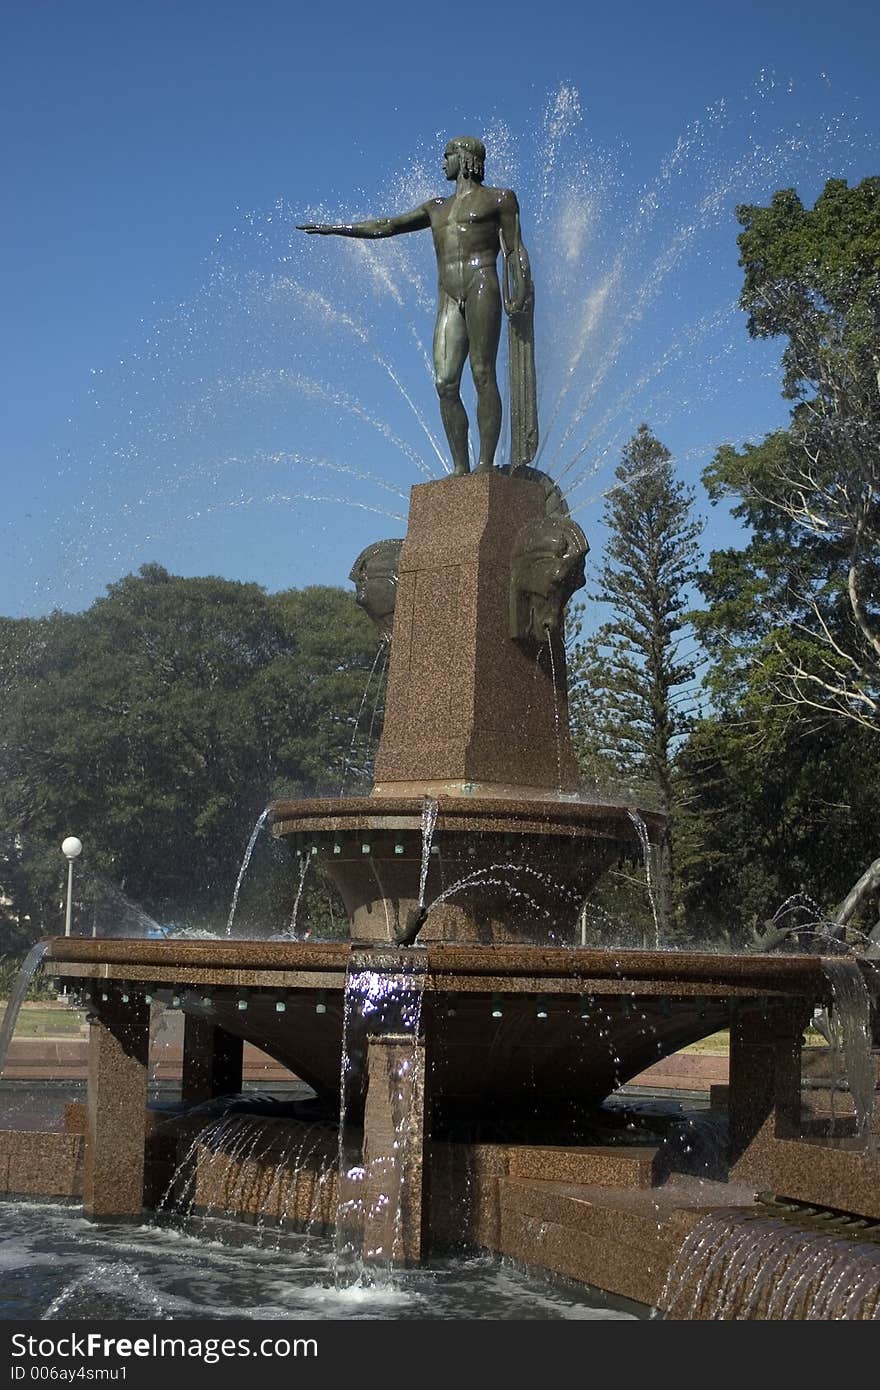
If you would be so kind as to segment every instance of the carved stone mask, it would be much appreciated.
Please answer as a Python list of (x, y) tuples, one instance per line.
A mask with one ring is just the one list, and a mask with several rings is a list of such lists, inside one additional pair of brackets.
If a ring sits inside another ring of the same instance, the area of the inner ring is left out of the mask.
[(404, 543), (400, 538), (374, 542), (359, 555), (353, 566), (349, 577), (356, 587), (355, 598), (385, 638), (391, 637), (396, 599), (401, 547)]
[(517, 537), (511, 558), (510, 599), (510, 636), (516, 640), (541, 643), (562, 632), (564, 608), (572, 594), (585, 584), (584, 563), (589, 547), (581, 527), (567, 516), (546, 516), (525, 525)]

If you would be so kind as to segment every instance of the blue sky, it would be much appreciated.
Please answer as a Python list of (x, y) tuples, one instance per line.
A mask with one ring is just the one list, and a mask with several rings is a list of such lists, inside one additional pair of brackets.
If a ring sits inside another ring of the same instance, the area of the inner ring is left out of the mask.
[[(275, 0), (79, 3), (5, 0), (0, 48), (5, 210), (0, 228), (4, 307), (0, 614), (15, 615), (86, 606), (113, 580), (153, 559), (184, 575), (211, 572), (277, 587), (345, 581), (352, 560), (371, 539), (400, 533), (409, 485), (443, 468), (430, 437), (440, 431), (422, 347), (430, 341), (433, 257), (426, 233), (369, 260), (353, 244), (296, 237), (294, 222), (313, 213), (360, 215), (398, 210), (444, 187), (438, 160), (447, 136), (465, 131), (489, 135), (489, 181), (515, 185), (538, 284), (542, 425), (548, 441), (541, 465), (568, 484), (595, 553), (601, 548), (601, 498), (623, 439), (648, 418), (694, 484), (717, 442), (754, 436), (784, 420), (773, 348), (750, 344), (732, 306), (739, 288), (733, 207), (793, 184), (812, 202), (826, 177), (879, 173), (876, 68), (880, 21), (875, 3), (751, 3), (509, 4), (499, 7), (307, 6)], [(727, 541), (731, 528), (714, 515), (708, 543)]]

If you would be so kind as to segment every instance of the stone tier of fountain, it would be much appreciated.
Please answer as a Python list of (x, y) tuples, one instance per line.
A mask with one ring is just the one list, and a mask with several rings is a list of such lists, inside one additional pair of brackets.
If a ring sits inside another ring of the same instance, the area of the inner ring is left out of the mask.
[[(516, 795), (438, 796), (429, 800), (412, 796), (357, 797), (273, 803), (274, 833), (289, 840), (302, 875), (311, 862), (330, 877), (341, 894), (351, 925), (352, 939), (360, 944), (397, 943), (421, 906), (428, 907), (418, 942), (575, 944), (581, 904), (599, 876), (615, 863), (640, 855), (633, 820), (623, 807), (548, 797), (543, 801), (519, 787)], [(662, 818), (645, 813), (643, 820), (654, 834), (662, 828)], [(426, 812), (433, 828), (425, 831)]]
[(562, 1133), (578, 1111), (585, 1111), (657, 1059), (726, 1024), (736, 1003), (782, 1007), (827, 995), (828, 987), (817, 957), (741, 957), (694, 953), (497, 946), (491, 949), (431, 942), (425, 949), (351, 948), (347, 943), (200, 941), (159, 942), (63, 939), (53, 941), (45, 968), (71, 986), (86, 985), (97, 1017), (126, 992), (131, 1000), (175, 998), (186, 1015), (261, 1048), (315, 1089), (330, 1116), (337, 1115), (346, 977), (350, 972), (373, 970), (389, 981), (415, 982), (422, 996), (420, 1034), (429, 1057), (430, 1105), (437, 1115), (436, 1133), (464, 1126), (489, 1138), (520, 1130), (527, 1113), (536, 1142)]
[[(268, 1221), (333, 1224), (338, 1181), (325, 1170), (339, 1114), (340, 1052), (354, 983), (367, 979), (377, 1002), (395, 991), (419, 995), (417, 1033), (374, 1030), (361, 1038), (356, 1087), (349, 1094), (346, 1120), (362, 1173), (368, 1214), (360, 1237), (378, 1259), (405, 1265), (451, 1246), (492, 1250), (655, 1304), (681, 1245), (700, 1221), (722, 1212), (762, 1218), (757, 1192), (851, 1216), (852, 1259), (873, 1258), (871, 1228), (880, 1228), (880, 1158), (860, 1139), (807, 1137), (802, 1112), (801, 1045), (814, 1005), (833, 1001), (827, 966), (819, 957), (430, 944), (423, 948), (354, 947), (346, 943), (59, 939), (51, 941), (44, 969), (85, 1001), (91, 1018), (88, 1108), (83, 1120), (86, 1163), (80, 1180), (85, 1210), (95, 1218), (135, 1217), (165, 1192), (174, 1163), (147, 1107), (149, 1016), (158, 1003), (186, 1014), (182, 1099), (190, 1104), (240, 1091), (243, 1041), (253, 1042), (313, 1085), (320, 1102), (304, 1121), (267, 1119), (257, 1156), (197, 1134), (204, 1118), (181, 1130), (175, 1155), (195, 1144), (194, 1209)], [(725, 1182), (670, 1175), (657, 1148), (622, 1130), (615, 1141), (596, 1128), (599, 1100), (652, 1061), (723, 1025), (732, 1029)], [(389, 1218), (391, 1190), (406, 1194), (406, 1220)], [(404, 1091), (405, 1141), (391, 1119)], [(281, 1155), (311, 1152), (301, 1172)], [(45, 1175), (26, 1191), (47, 1190)]]

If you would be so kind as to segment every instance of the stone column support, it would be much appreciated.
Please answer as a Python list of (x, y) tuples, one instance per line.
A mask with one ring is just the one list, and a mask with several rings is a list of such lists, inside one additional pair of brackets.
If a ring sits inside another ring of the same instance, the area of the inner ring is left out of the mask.
[(406, 539), (401, 549), (382, 738), (376, 755), (374, 795), (424, 795), (424, 782), (449, 786), (493, 783), (576, 791), (580, 782), (569, 730), (564, 646), (557, 636), (552, 641), (553, 658), (540, 639), (514, 640), (511, 636), (511, 573), (522, 533), (546, 520), (547, 497), (542, 483), (487, 470), (421, 484), (412, 489)]
[(770, 1001), (763, 1005), (751, 1002), (738, 1007), (732, 1022), (730, 1038), (730, 1077), (729, 1106), (730, 1128), (730, 1161), (735, 1177), (745, 1180), (768, 1181), (771, 1175), (772, 1141), (777, 1138), (797, 1138), (800, 1132), (801, 1060), (803, 1034), (811, 1014), (810, 1006), (802, 1001)]
[(139, 1219), (143, 1210), (145, 1145), (150, 1009), (142, 997), (117, 995), (96, 1005), (90, 1016), (86, 1146), (83, 1183), (83, 1205), (85, 1214), (92, 1219)]
[(195, 1104), (223, 1095), (239, 1094), (242, 1087), (243, 1041), (207, 1019), (186, 1014), (184, 1036), (181, 1097), (184, 1102)]
[(414, 1265), (422, 1258), (426, 1204), (423, 1199), (424, 1134), (425, 1119), (424, 1040), (408, 1034), (391, 1034), (370, 1038), (367, 1051), (367, 1091), (364, 1116), (364, 1201), (363, 1256), (368, 1262)]

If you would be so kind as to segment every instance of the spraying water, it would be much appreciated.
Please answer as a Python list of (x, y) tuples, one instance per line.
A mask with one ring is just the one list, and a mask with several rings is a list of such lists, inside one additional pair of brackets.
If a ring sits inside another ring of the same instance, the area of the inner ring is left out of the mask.
[[(344, 794), (347, 775), (354, 759), (355, 749), (360, 723), (368, 697), (373, 678), (383, 656), (387, 661), (388, 647), (388, 639), (383, 636), (380, 642), (367, 679), (359, 707), (355, 718), (350, 745), (343, 766), (339, 792), (340, 797)], [(371, 738), (374, 725), (376, 705), (374, 700), (373, 715), (370, 725), (368, 738)], [(378, 681), (380, 688), (384, 669), (384, 665)], [(380, 691), (376, 691), (376, 702)]]
[(250, 836), (238, 874), (234, 890), (229, 914), (226, 926), (226, 933), (227, 937), (231, 936), (239, 895), (243, 880), (249, 866), (252, 854), (261, 830), (270, 813), (271, 807), (267, 806), (260, 814)]
[(438, 801), (429, 797), (424, 797), (421, 816), (422, 843), (418, 901), (421, 908), (425, 906), (425, 896), (433, 836), (439, 809)]
[(627, 808), (627, 813), (637, 833), (641, 847), (645, 870), (647, 891), (654, 927), (654, 946), (658, 951), (661, 947), (661, 932), (654, 888), (652, 868), (652, 849), (646, 824), (642, 816), (636, 808)]
[(37, 942), (29, 951), (19, 970), (7, 1003), (0, 1031), (0, 1075), (2, 1075), (10, 1042), (12, 1038), (20, 1010), (33, 980), (47, 952), (49, 943), (45, 942)]
[(871, 1051), (871, 1000), (861, 971), (854, 961), (837, 957), (824, 957), (822, 961), (822, 968), (832, 987), (833, 1004), (830, 1016), (831, 1031), (842, 1058), (856, 1117), (857, 1133), (865, 1138), (869, 1137), (875, 1102), (875, 1084), (874, 1061)]
[(159, 937), (166, 933), (154, 918), (110, 881), (95, 874), (92, 881), (101, 894), (93, 909), (92, 936), (146, 936)]
[[(347, 207), (294, 206), (283, 197), (221, 229), (198, 285), (155, 320), (115, 367), (98, 368), (65, 463), (85, 479), (75, 510), (57, 530), (65, 548), (36, 583), (46, 607), (75, 605), (137, 561), (154, 538), (214, 548), (218, 516), (237, 534), (259, 535), (260, 582), (289, 583), (271, 558), (288, 554), (291, 516), (303, 518), (302, 545), (327, 552), (321, 507), (357, 507), (347, 555), (372, 539), (368, 510), (386, 487), (404, 495), (413, 481), (445, 475), (449, 466), (428, 365), (435, 310), (434, 259), (425, 233), (373, 243), (306, 239), (294, 227), (303, 220), (339, 222), (388, 211), (388, 189), (395, 186), (397, 211), (444, 191), (435, 133), (404, 137), (405, 168), (379, 171), (374, 188), (359, 190)], [(716, 102), (690, 123), (652, 173), (635, 172), (630, 153), (600, 146), (575, 86), (561, 82), (519, 130), (487, 111), (471, 113), (485, 140), (491, 183), (517, 188), (538, 294), (536, 311), (542, 450), (536, 463), (561, 481), (576, 510), (592, 505), (608, 484), (622, 444), (645, 418), (657, 432), (674, 425), (670, 445), (678, 457), (704, 462), (720, 438), (741, 442), (744, 400), (754, 438), (778, 425), (777, 365), (747, 342), (736, 301), (733, 205), (768, 201), (777, 188), (815, 184), (829, 173), (850, 178), (870, 161), (876, 141), (823, 85), (810, 95), (811, 117), (803, 119), (802, 97), (763, 72), (745, 92)], [(329, 468), (346, 475), (346, 491), (333, 503), (310, 482)], [(707, 404), (720, 413), (708, 441), (699, 431)], [(371, 473), (348, 462), (375, 457), (378, 442), (383, 462)], [(327, 577), (341, 572), (337, 556), (327, 553)]]
[(311, 856), (305, 851), (301, 857), (300, 868), (300, 875), (293, 907), (286, 934), (290, 939), (296, 939), (298, 914), (306, 878), (311, 861)]

